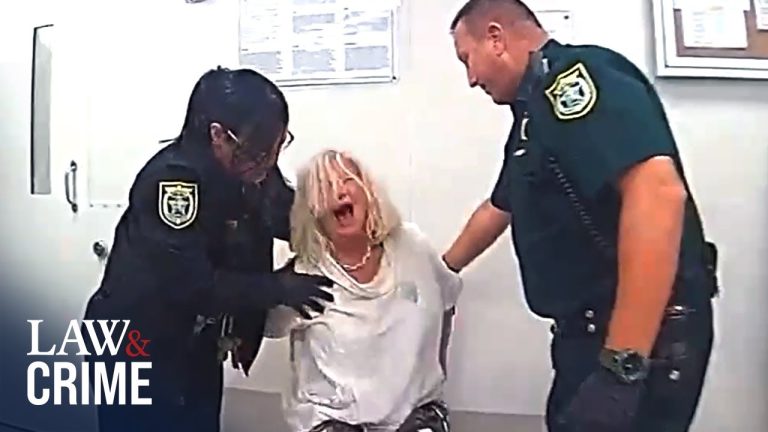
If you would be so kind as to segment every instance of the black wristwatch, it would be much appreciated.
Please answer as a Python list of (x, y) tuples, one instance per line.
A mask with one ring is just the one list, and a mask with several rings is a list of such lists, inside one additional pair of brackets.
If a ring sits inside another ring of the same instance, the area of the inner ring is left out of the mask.
[(632, 384), (645, 379), (649, 373), (650, 367), (650, 360), (637, 352), (632, 350), (614, 350), (604, 347), (600, 353), (599, 359), (600, 365), (613, 373), (622, 382), (628, 384)]

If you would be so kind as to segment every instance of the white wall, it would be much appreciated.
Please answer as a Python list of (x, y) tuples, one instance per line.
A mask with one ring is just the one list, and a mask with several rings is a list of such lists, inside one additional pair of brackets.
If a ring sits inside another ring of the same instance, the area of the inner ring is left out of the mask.
[[(439, 248), (447, 246), (477, 203), (486, 196), (497, 174), (503, 142), (511, 120), (508, 110), (493, 106), (482, 93), (467, 88), (460, 64), (455, 60), (447, 28), (460, 0), (403, 0), (404, 24), (401, 79), (397, 84), (287, 91), (297, 140), (283, 163), (291, 167), (324, 146), (350, 148), (363, 157), (383, 181), (406, 216), (421, 225)], [(763, 384), (768, 376), (768, 344), (764, 333), (768, 320), (762, 310), (768, 306), (768, 245), (768, 144), (763, 127), (768, 116), (768, 85), (761, 82), (683, 80), (657, 82), (668, 110), (709, 235), (722, 246), (724, 295), (717, 304), (717, 344), (696, 431), (763, 432), (768, 424), (768, 393)], [(140, 122), (89, 124), (93, 111), (110, 99), (93, 94), (107, 89), (78, 75), (96, 63), (115, 76), (114, 85), (127, 85), (116, 56), (77, 52), (77, 43), (54, 51), (54, 59), (69, 58), (69, 63), (60, 60), (55, 72), (53, 181), (54, 197), (29, 197), (28, 99), (31, 23), (40, 22), (40, 8), (21, 13), (6, 0), (0, 5), (0, 16), (14, 18), (0, 26), (2, 44), (0, 78), (0, 140), (3, 150), (0, 171), (4, 212), (0, 212), (0, 228), (4, 242), (0, 264), (35, 289), (31, 292), (13, 291), (10, 298), (37, 299), (39, 306), (63, 320), (80, 316), (85, 299), (96, 283), (100, 267), (90, 253), (90, 243), (99, 238), (109, 239), (119, 212), (84, 208), (76, 218), (68, 211), (58, 182), (70, 158), (83, 158), (85, 144), (117, 133), (144, 138)], [(515, 261), (506, 237), (466, 273), (467, 281), (451, 351), (449, 400), (455, 408), (504, 413), (541, 414), (550, 377), (547, 324), (530, 316), (521, 297)], [(129, 20), (144, 16), (171, 22), (183, 56), (173, 60), (199, 69), (202, 55), (215, 64), (233, 65), (236, 21), (234, 0), (209, 0), (216, 13), (193, 28), (185, 27), (184, 15), (169, 15), (183, 0), (114, 2), (124, 8), (137, 8), (121, 22), (100, 25), (120, 33), (133, 29), (139, 45), (163, 36)], [(646, 71), (651, 71), (652, 43), (650, 3), (640, 0), (573, 0), (576, 40), (607, 45), (624, 53)], [(267, 344), (249, 379), (227, 374), (229, 385), (277, 392), (285, 375), (286, 346), (278, 342)], [(212, 36), (207, 46), (184, 45), (183, 32), (199, 41), (201, 32)], [(78, 34), (75, 28), (68, 37), (93, 44), (94, 34)], [(169, 92), (177, 93), (190, 85), (168, 82)], [(172, 62), (149, 64), (146, 68), (167, 68)], [(139, 116), (149, 108), (137, 104), (133, 111)], [(14, 418), (13, 410), (2, 410), (2, 418)], [(125, 61), (138, 60), (139, 54), (126, 54)]]

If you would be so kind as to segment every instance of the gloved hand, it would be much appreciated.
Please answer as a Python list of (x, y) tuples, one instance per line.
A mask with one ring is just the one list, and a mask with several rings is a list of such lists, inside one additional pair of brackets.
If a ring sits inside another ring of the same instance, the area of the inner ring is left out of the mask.
[(226, 271), (220, 271), (216, 273), (216, 311), (230, 312), (250, 308), (270, 309), (278, 305), (284, 305), (294, 309), (305, 318), (311, 319), (305, 307), (320, 313), (324, 312), (324, 307), (318, 300), (331, 302), (335, 299), (332, 294), (322, 288), (332, 286), (332, 281), (324, 276), (317, 276), (297, 273), (291, 268), (285, 268), (276, 272), (252, 274)]
[(329, 302), (334, 301), (334, 296), (329, 292), (321, 288), (331, 287), (334, 283), (325, 276), (320, 276), (304, 274), (300, 274), (291, 269), (278, 272), (276, 274), (279, 285), (278, 303), (292, 308), (297, 311), (300, 315), (306, 319), (311, 319), (311, 316), (305, 308), (308, 308), (318, 313), (322, 313), (325, 308), (318, 300), (323, 300)]
[(645, 386), (642, 381), (631, 384), (626, 384), (622, 382), (611, 372), (604, 368), (600, 368), (586, 379), (579, 388), (575, 396), (565, 410), (560, 420), (570, 432), (624, 432), (632, 430), (632, 426), (639, 406), (639, 402)]

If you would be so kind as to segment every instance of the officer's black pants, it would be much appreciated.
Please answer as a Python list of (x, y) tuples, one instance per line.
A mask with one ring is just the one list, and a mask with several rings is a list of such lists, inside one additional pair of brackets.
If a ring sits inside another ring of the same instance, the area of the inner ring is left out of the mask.
[[(650, 374), (645, 383), (645, 389), (637, 415), (634, 430), (629, 432), (687, 432), (698, 405), (712, 347), (713, 338), (712, 307), (709, 301), (695, 308), (695, 311), (675, 319), (665, 318), (653, 352), (654, 363)], [(599, 367), (598, 355), (604, 343), (607, 319), (600, 319), (603, 315), (597, 312), (593, 322), (583, 317), (558, 326), (554, 334), (551, 349), (552, 361), (555, 375), (548, 401), (546, 419), (549, 432), (570, 432), (569, 426), (560, 422), (559, 417), (567, 407), (582, 382)], [(594, 325), (592, 334), (586, 330), (590, 324)]]
[(153, 406), (99, 406), (98, 415), (99, 432), (167, 432), (171, 431), (196, 432), (214, 432), (219, 431), (219, 404), (211, 400), (185, 398), (185, 401), (175, 400), (163, 400), (153, 401)]
[(142, 391), (141, 397), (152, 397), (152, 406), (120, 405), (98, 405), (98, 418), (99, 432), (168, 432), (172, 431), (189, 432), (218, 432), (220, 428), (220, 413), (222, 398), (222, 368), (214, 356), (211, 362), (201, 355), (199, 357), (191, 356), (183, 362), (169, 363), (161, 361), (154, 361), (149, 375), (144, 374), (141, 378), (149, 378), (149, 386)]

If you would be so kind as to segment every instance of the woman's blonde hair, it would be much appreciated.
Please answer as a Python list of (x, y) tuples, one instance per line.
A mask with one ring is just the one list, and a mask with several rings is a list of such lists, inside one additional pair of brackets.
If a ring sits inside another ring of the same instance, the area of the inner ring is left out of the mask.
[[(298, 172), (295, 198), (291, 211), (291, 250), (302, 260), (317, 261), (322, 255), (330, 250), (331, 245), (320, 224), (320, 219), (324, 213), (328, 211), (333, 197), (337, 196), (339, 186), (331, 180), (336, 166), (358, 183), (364, 191), (368, 200), (368, 210), (364, 227), (372, 244), (379, 244), (396, 228), (401, 225), (401, 217), (385, 192), (381, 190), (368, 172), (357, 159), (345, 152), (334, 150), (325, 150), (316, 155)], [(360, 174), (359, 176), (349, 167), (349, 163), (353, 164)]]

